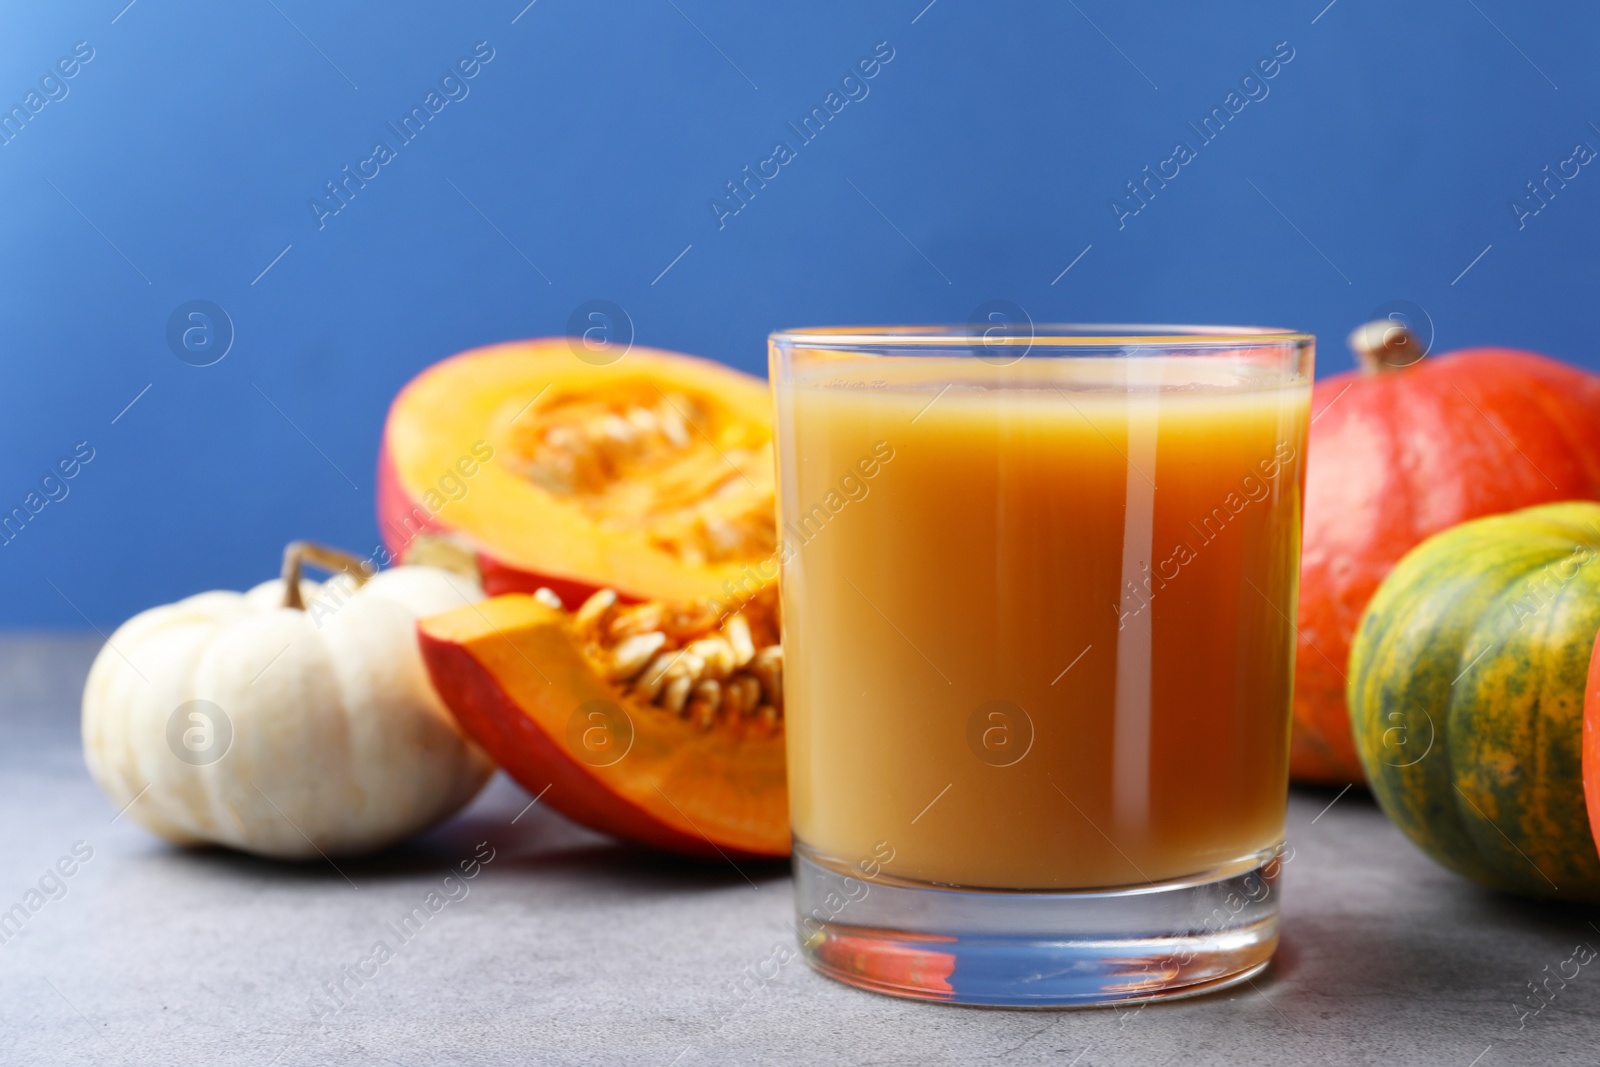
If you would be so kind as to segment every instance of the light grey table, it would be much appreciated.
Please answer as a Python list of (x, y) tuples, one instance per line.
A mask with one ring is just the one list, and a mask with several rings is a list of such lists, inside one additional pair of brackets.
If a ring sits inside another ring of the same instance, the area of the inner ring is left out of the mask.
[[(673, 1065), (818, 1062), (860, 1064), (970, 1062), (1126, 1065), (1438, 1064), (1459, 1067), (1600, 1062), (1600, 959), (1582, 968), (1539, 1014), (1521, 1018), (1530, 984), (1556, 972), (1580, 942), (1600, 947), (1600, 910), (1512, 900), (1487, 893), (1434, 865), (1402, 838), (1360, 791), (1296, 793), (1291, 802), (1283, 945), (1268, 973), (1236, 991), (1139, 1009), (1032, 1013), (966, 1009), (901, 1001), (848, 989), (791, 962), (765, 983), (748, 978), (789, 937), (790, 881), (783, 867), (745, 871), (673, 862), (609, 842), (536, 805), (501, 778), (464, 814), (401, 850), (367, 862), (287, 866), (221, 852), (183, 852), (159, 842), (116, 812), (87, 779), (77, 743), (77, 698), (98, 639), (12, 636), (0, 642), (0, 911), (11, 907), (73, 846), (94, 854), (0, 951), (0, 1061), (22, 1063), (167, 1064), (556, 1063)], [(495, 858), (430, 920), (337, 1011), (318, 1018), (311, 1005), (402, 918), (485, 840)]]

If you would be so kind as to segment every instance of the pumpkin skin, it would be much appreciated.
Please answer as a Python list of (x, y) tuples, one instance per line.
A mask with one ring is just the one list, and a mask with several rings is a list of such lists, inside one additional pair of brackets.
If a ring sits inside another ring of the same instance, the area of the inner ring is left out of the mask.
[(1402, 559), (1373, 596), (1352, 645), (1348, 697), (1355, 740), (1373, 794), (1394, 823), (1435, 860), (1477, 882), (1512, 893), (1600, 902), (1600, 856), (1593, 843), (1582, 791), (1582, 720), (1591, 650), (1600, 627), (1600, 504), (1568, 501), (1467, 522), (1428, 539)]
[(1403, 554), (1429, 536), (1466, 520), (1551, 501), (1600, 498), (1600, 377), (1542, 356), (1508, 349), (1481, 348), (1430, 358), (1406, 367), (1354, 371), (1326, 378), (1315, 385), (1309, 441), (1290, 774), (1297, 781), (1337, 785), (1364, 780), (1345, 705), (1346, 665), (1352, 637), (1373, 592)]

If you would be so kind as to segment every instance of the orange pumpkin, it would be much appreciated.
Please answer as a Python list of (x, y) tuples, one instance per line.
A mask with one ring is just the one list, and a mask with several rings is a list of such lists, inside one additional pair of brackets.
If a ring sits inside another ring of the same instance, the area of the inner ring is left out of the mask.
[(457, 354), (420, 374), (397, 395), (387, 418), (379, 464), (378, 519), (387, 547), (395, 558), (475, 571), (489, 595), (549, 587), (573, 608), (602, 586), (617, 590), (625, 600), (717, 598), (774, 577), (776, 541), (769, 395), (763, 380), (698, 358), (634, 347), (610, 364), (596, 365), (575, 354), (573, 339), (559, 338), (501, 344)]
[(1509, 349), (1479, 348), (1424, 359), (1415, 337), (1394, 323), (1380, 322), (1359, 329), (1350, 337), (1362, 367), (1316, 383), (1307, 470), (1291, 766), (1295, 780), (1327, 784), (1365, 781), (1344, 700), (1350, 643), (1372, 594), (1402, 555), (1431, 535), (1466, 520), (1552, 501), (1600, 498), (1600, 377), (1541, 355)]
[(390, 408), (380, 465), (379, 520), (392, 555), (475, 572), (494, 599), (424, 621), (419, 628), (423, 656), (438, 691), (465, 731), (521, 784), (576, 821), (625, 839), (704, 858), (782, 856), (789, 851), (776, 590), (777, 558), (769, 395), (765, 381), (694, 357), (634, 348), (600, 364), (586, 357), (580, 341), (566, 338), (505, 344), (461, 353), (420, 374)]
[(725, 618), (715, 603), (618, 605), (608, 591), (597, 594), (572, 614), (554, 605), (547, 594), (508, 594), (420, 622), (420, 648), (435, 688), (465, 731), (520, 784), (575, 821), (620, 838), (701, 858), (785, 856), (790, 852), (775, 587), (767, 587), (739, 612)]

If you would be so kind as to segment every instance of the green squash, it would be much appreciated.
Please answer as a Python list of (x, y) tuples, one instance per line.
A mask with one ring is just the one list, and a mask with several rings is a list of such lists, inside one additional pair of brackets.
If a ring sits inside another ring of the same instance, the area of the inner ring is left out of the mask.
[(1466, 522), (1433, 536), (1405, 555), (1371, 598), (1353, 643), (1346, 695), (1362, 765), (1379, 804), (1403, 832), (1438, 862), (1487, 886), (1514, 893), (1600, 902), (1600, 861), (1586, 812), (1581, 764), (1583, 707), (1590, 655), (1600, 623), (1600, 504), (1569, 501)]

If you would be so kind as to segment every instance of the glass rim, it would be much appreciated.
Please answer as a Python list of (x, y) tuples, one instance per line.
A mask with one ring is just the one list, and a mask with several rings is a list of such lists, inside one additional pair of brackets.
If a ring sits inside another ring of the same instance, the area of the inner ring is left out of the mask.
[(1273, 327), (1154, 324), (1049, 324), (1027, 326), (1000, 325), (988, 331), (980, 324), (809, 327), (778, 330), (769, 334), (769, 343), (792, 347), (857, 350), (864, 349), (968, 348), (977, 340), (987, 347), (1011, 345), (1064, 348), (1155, 347), (1229, 348), (1304, 345), (1316, 341), (1313, 334)]

